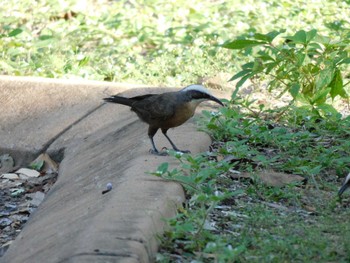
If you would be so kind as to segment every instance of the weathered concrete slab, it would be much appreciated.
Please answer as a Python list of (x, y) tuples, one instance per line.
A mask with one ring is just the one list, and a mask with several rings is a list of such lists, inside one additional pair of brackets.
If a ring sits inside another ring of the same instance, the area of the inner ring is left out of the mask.
[[(9, 118), (2, 122), (1, 113), (0, 147), (6, 150), (39, 151), (46, 145), (49, 151), (64, 149), (64, 158), (60, 166), (58, 180), (36, 212), (31, 217), (21, 233), (0, 261), (13, 263), (24, 262), (152, 262), (157, 248), (157, 233), (162, 233), (164, 224), (163, 218), (174, 215), (176, 206), (184, 200), (182, 187), (175, 183), (162, 181), (144, 172), (155, 170), (157, 166), (163, 162), (169, 162), (175, 166), (174, 160), (169, 157), (159, 157), (148, 154), (150, 144), (147, 135), (147, 125), (138, 121), (137, 116), (126, 107), (121, 105), (107, 104), (100, 107), (101, 98), (127, 89), (127, 87), (109, 87), (105, 84), (99, 84), (93, 88), (86, 82), (87, 92), (81, 85), (65, 87), (65, 83), (56, 86), (46, 80), (40, 84), (40, 80), (27, 82), (0, 84), (0, 92), (9, 88), (13, 84), (16, 91), (6, 96), (13, 101), (5, 104), (7, 113), (13, 113), (13, 118)], [(205, 134), (197, 131), (193, 124), (189, 123), (168, 132), (179, 148), (189, 149), (194, 153), (207, 150), (211, 139)], [(28, 111), (15, 109), (8, 110), (16, 98), (22, 98), (15, 101), (27, 101)], [(161, 134), (154, 138), (158, 147), (170, 146)], [(38, 102), (37, 97), (49, 99), (52, 105), (42, 106), (34, 106)], [(54, 127), (54, 121), (50, 120), (46, 126), (45, 120), (52, 112), (56, 112), (55, 118), (57, 126), (62, 128)], [(23, 133), (12, 129), (30, 127), (30, 123), (39, 124)], [(103, 195), (102, 191), (109, 182), (113, 184), (113, 190)], [(146, 91), (133, 89), (127, 92), (138, 94)], [(27, 87), (32, 92), (23, 92)], [(16, 95), (17, 92), (28, 95)], [(80, 98), (74, 100), (70, 96)], [(28, 103), (32, 97), (34, 102)], [(16, 135), (20, 137), (18, 143)], [(17, 120), (16, 114), (20, 115)]]

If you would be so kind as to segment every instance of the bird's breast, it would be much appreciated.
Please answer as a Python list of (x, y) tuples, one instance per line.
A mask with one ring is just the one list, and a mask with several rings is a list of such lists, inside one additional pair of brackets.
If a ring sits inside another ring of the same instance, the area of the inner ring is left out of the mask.
[(170, 118), (165, 121), (164, 126), (166, 126), (166, 128), (170, 128), (179, 126), (185, 122), (193, 116), (195, 112), (196, 107), (198, 106), (199, 102), (193, 101), (186, 103), (178, 106), (175, 111), (175, 114)]

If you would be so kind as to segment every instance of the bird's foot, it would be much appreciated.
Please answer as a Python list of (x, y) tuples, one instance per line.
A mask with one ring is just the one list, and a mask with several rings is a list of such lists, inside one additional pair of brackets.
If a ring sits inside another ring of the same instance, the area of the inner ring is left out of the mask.
[(150, 149), (149, 152), (154, 155), (161, 156), (165, 156), (169, 155), (167, 151), (163, 151), (159, 152), (159, 151), (154, 149)]

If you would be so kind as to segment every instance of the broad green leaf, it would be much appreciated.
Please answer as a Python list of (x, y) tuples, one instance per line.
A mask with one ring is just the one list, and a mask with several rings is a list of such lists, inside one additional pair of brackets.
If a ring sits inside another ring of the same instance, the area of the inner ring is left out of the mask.
[(323, 50), (324, 48), (318, 43), (313, 42), (309, 44), (308, 47), (308, 53), (309, 55), (320, 54)]
[[(191, 185), (189, 186), (194, 187), (195, 182), (193, 181), (196, 179), (191, 176), (177, 175), (176, 175), (172, 178), (175, 180), (179, 181), (181, 183)], [(188, 167), (191, 168), (191, 166)], [(185, 185), (184, 185), (185, 187), (187, 186)]]
[(316, 92), (314, 96), (313, 96), (311, 100), (311, 104), (315, 104), (318, 105), (322, 104), (326, 101), (327, 97), (327, 96), (329, 93), (331, 89), (329, 88), (325, 88), (327, 89), (323, 89)]
[(296, 99), (299, 93), (301, 87), (299, 83), (294, 83), (291, 85), (290, 92), (291, 94), (294, 99)]
[(319, 90), (324, 88), (328, 86), (331, 82), (334, 77), (334, 69), (330, 67), (328, 67), (320, 71), (316, 78), (316, 90)]
[(241, 39), (237, 39), (239, 40), (234, 40), (234, 41), (223, 44), (222, 47), (229, 49), (244, 49), (260, 45), (265, 44), (265, 42), (253, 40)]
[(290, 40), (296, 43), (306, 44), (307, 40), (306, 33), (304, 30), (301, 30), (299, 31), (292, 36), (287, 36), (286, 39)]
[(296, 56), (297, 62), (297, 66), (300, 67), (303, 63), (306, 57), (306, 54), (304, 53), (297, 53)]
[(266, 34), (262, 34), (258, 33), (254, 34), (254, 38), (258, 40), (264, 41), (270, 43), (282, 32), (276, 31), (272, 31)]
[(312, 30), (306, 32), (306, 41), (309, 42), (314, 39), (317, 33), (317, 30), (316, 29), (312, 29)]
[(336, 69), (333, 80), (332, 81), (329, 86), (330, 86), (331, 89), (330, 94), (333, 100), (337, 95), (338, 95), (344, 98), (348, 98), (348, 95), (345, 90), (343, 86), (343, 79), (341, 73), (339, 69)]
[(323, 116), (331, 114), (333, 116), (335, 116), (339, 115), (339, 112), (331, 105), (324, 103), (325, 104), (321, 104), (316, 107), (316, 109), (319, 111), (321, 111), (325, 114), (322, 114)]
[(317, 34), (314, 39), (314, 41), (320, 43), (324, 45), (328, 45), (331, 41), (332, 40), (328, 37)]
[(9, 37), (13, 37), (18, 35), (22, 33), (24, 31), (20, 28), (19, 28), (12, 30), (8, 35)]

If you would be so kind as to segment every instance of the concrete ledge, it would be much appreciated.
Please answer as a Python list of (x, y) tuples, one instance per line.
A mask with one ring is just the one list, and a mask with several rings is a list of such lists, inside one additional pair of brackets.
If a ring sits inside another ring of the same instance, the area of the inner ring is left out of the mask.
[[(147, 125), (139, 121), (134, 113), (122, 105), (107, 104), (100, 106), (102, 97), (123, 91), (128, 88), (108, 88), (108, 95), (102, 83), (103, 88), (87, 84), (88, 93), (83, 86), (70, 86), (65, 82), (54, 85), (50, 82), (31, 81), (7, 82), (0, 78), (0, 92), (12, 88), (12, 92), (7, 91), (7, 98), (11, 98), (12, 103), (7, 102), (6, 107), (14, 107), (8, 113), (14, 115), (6, 119), (0, 116), (1, 123), (7, 123), (0, 130), (0, 145), (2, 149), (10, 149), (32, 153), (40, 150), (51, 137), (69, 124), (70, 128), (52, 141), (47, 150), (53, 152), (64, 148), (64, 158), (60, 166), (58, 180), (49, 192), (45, 200), (33, 214), (20, 234), (0, 261), (13, 263), (64, 262), (152, 262), (158, 247), (157, 235), (163, 232), (164, 223), (163, 218), (175, 215), (176, 207), (184, 201), (183, 187), (176, 183), (163, 181), (144, 172), (156, 170), (162, 162), (168, 162), (173, 166), (177, 165), (173, 158), (154, 156), (147, 153), (150, 145), (147, 135)], [(208, 135), (197, 131), (193, 124), (189, 123), (169, 131), (169, 135), (179, 147), (190, 150), (194, 153), (206, 151), (211, 141)], [(162, 135), (154, 137), (159, 148), (170, 145)], [(36, 107), (38, 97), (50, 99), (51, 105)], [(30, 110), (16, 109), (17, 101), (24, 101)], [(113, 184), (113, 189), (105, 195), (101, 193), (109, 182)], [(26, 131), (26, 135), (14, 129), (30, 127), (31, 122), (36, 126)], [(146, 93), (149, 89), (140, 89), (127, 92)], [(48, 121), (45, 117), (49, 117), (55, 111), (55, 118)]]

